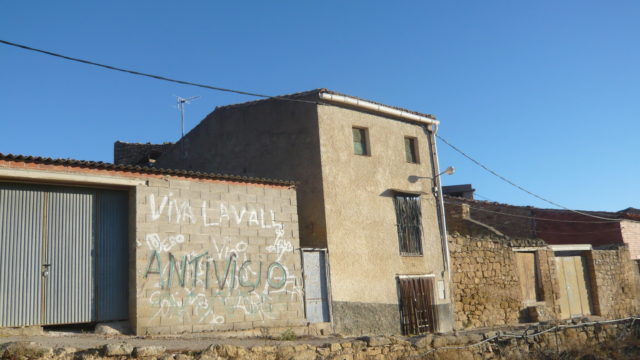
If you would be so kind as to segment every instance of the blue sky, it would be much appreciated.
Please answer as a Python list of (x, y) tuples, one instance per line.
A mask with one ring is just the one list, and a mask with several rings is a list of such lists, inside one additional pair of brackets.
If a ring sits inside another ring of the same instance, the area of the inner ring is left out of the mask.
[[(69, 1), (63, 2), (3, 1), (0, 16), (0, 39), (117, 66), (212, 85), (276, 95), (322, 87), (389, 104), (436, 115), (442, 121), (440, 135), (506, 177), (536, 193), (573, 209), (616, 211), (631, 206), (640, 207), (638, 141), (640, 130), (640, 1), (408, 1), (404, 2), (372, 1), (240, 1), (230, 2), (108, 1)], [(176, 141), (179, 136), (179, 118), (174, 95), (202, 97), (187, 107), (187, 129), (219, 105), (251, 100), (245, 96), (216, 92), (122, 74), (0, 45), (0, 152), (112, 162), (112, 145), (115, 140), (148, 142)], [(439, 143), (441, 166), (455, 165), (457, 173), (444, 179), (446, 184), (472, 183), (482, 197), (509, 203), (551, 207), (504, 183)]]

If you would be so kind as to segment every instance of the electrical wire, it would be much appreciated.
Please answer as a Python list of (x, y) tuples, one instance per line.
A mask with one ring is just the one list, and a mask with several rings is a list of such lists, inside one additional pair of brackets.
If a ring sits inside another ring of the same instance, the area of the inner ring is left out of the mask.
[(555, 206), (584, 216), (596, 218), (605, 220), (614, 221), (618, 221), (617, 219), (613, 219), (590, 214), (576, 210), (572, 209), (547, 199), (528, 190), (524, 188), (494, 171), (486, 166), (443, 138), (439, 135), (436, 134), (437, 137), (454, 150), (462, 155), (474, 163), (498, 178), (522, 191), (539, 199)]
[[(64, 55), (0, 39), (0, 43), (11, 46), (60, 58), (89, 65), (101, 67), (107, 69), (169, 82), (198, 87), (217, 91), (233, 93), (250, 96), (263, 98), (314, 104), (317, 105), (324, 105), (324, 103), (308, 100), (291, 98), (291, 97), (274, 96), (251, 92), (238, 90), (174, 79), (163, 76), (146, 73), (103, 64)], [(520, 186), (499, 174), (473, 158), (449, 142), (441, 136), (436, 134), (437, 137), (450, 147), (485, 170), (511, 185), (539, 199), (555, 206), (584, 216), (607, 220), (614, 222), (619, 220), (594, 215), (571, 209), (536, 194)]]
[(272, 96), (268, 95), (214, 86), (170, 78), (163, 76), (146, 73), (141, 72), (98, 63), (87, 60), (72, 57), (15, 43), (0, 39), (0, 43), (56, 57), (72, 61), (95, 66), (126, 73), (180, 84), (194, 86), (212, 90), (239, 94), (262, 98), (282, 100), (306, 103), (314, 104), (318, 105), (319, 103), (314, 101), (276, 96)]
[[(467, 204), (470, 208), (480, 211), (498, 214), (508, 216), (521, 218), (532, 219), (538, 221), (562, 222), (569, 223), (574, 223), (597, 224), (612, 224), (615, 222), (609, 221), (592, 221), (570, 220), (553, 219), (547, 218), (542, 218), (530, 216), (513, 214), (491, 210), (486, 209), (474, 206)], [(462, 204), (467, 202), (462, 201), (458, 201), (444, 200), (445, 203), (454, 204)], [(617, 222), (622, 220), (629, 221), (633, 221), (626, 219), (619, 219), (615, 221)]]

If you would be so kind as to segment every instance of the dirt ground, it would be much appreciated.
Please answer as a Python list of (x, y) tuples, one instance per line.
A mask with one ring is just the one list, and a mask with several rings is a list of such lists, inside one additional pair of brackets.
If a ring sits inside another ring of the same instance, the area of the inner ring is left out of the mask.
[(141, 337), (129, 335), (102, 335), (90, 333), (73, 332), (49, 331), (42, 335), (32, 335), (4, 336), (0, 337), (0, 345), (4, 343), (23, 341), (35, 342), (50, 347), (72, 347), (80, 350), (99, 347), (105, 344), (125, 342), (134, 346), (164, 346), (168, 350), (183, 350), (198, 351), (206, 349), (209, 345), (226, 344), (245, 347), (260, 346), (280, 346), (306, 344), (316, 346), (324, 344), (348, 341), (350, 339), (335, 337), (324, 337), (320, 338), (308, 337), (299, 337), (295, 340), (289, 341), (284, 341), (265, 338), (222, 338), (213, 334), (203, 333), (166, 336), (151, 336)]

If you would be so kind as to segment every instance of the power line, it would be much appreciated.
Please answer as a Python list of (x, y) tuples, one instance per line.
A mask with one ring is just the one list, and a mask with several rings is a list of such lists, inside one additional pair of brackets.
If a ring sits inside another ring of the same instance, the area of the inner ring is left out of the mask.
[[(469, 207), (475, 210), (492, 213), (508, 216), (520, 218), (533, 219), (539, 221), (561, 222), (570, 223), (600, 224), (610, 224), (615, 223), (612, 221), (592, 221), (570, 220), (565, 220), (545, 218), (534, 217), (530, 216), (513, 214), (491, 210), (486, 209), (474, 206), (467, 204)], [(464, 201), (458, 201), (444, 200), (445, 203), (454, 204), (466, 204)], [(617, 222), (623, 219), (618, 219), (614, 221)], [(631, 221), (631, 220), (624, 219), (624, 220)]]
[[(321, 103), (315, 101), (291, 98), (279, 96), (274, 96), (251, 92), (231, 89), (170, 78), (163, 76), (140, 72), (136, 71), (103, 64), (87, 60), (72, 57), (20, 44), (15, 43), (0, 39), (0, 43), (7, 45), (16, 47), (72, 61), (100, 67), (107, 69), (169, 82), (198, 87), (207, 89), (269, 99), (273, 99), (313, 104), (320, 105)], [(614, 219), (593, 215), (575, 210), (569, 208), (542, 197), (518, 185), (502, 176), (473, 158), (449, 142), (441, 136), (436, 134), (437, 137), (450, 147), (490, 173), (511, 185), (541, 200), (560, 208), (589, 217), (612, 221), (618, 221)]]
[(268, 95), (244, 91), (225, 88), (175, 79), (170, 78), (163, 76), (145, 73), (136, 71), (103, 64), (87, 60), (72, 57), (20, 44), (15, 43), (0, 39), (0, 43), (56, 57), (72, 61), (100, 67), (112, 70), (155, 79), (165, 81), (208, 89), (218, 91), (233, 93), (250, 96), (264, 98), (290, 101), (315, 104), (319, 104), (318, 102), (307, 100)]
[(528, 190), (520, 186), (489, 168), (480, 162), (464, 152), (462, 150), (450, 143), (445, 139), (439, 135), (436, 134), (437, 137), (454, 150), (485, 170), (498, 178), (522, 191), (527, 193), (543, 201), (558, 207), (584, 216), (596, 218), (606, 220), (613, 221), (617, 221), (619, 220), (599, 216), (586, 213), (576, 210), (574, 210), (547, 199)]

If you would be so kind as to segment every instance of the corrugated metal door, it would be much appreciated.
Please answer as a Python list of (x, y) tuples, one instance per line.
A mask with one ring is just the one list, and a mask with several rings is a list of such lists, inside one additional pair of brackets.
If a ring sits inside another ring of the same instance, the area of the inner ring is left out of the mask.
[[(0, 183), (0, 327), (37, 325), (41, 323), (42, 317), (42, 282), (41, 277), (42, 265), (41, 258), (43, 235), (43, 222), (45, 193), (32, 187)], [(29, 218), (28, 222), (22, 221)]]
[(127, 196), (126, 192), (93, 189), (0, 183), (0, 326), (50, 325), (126, 319), (128, 311), (127, 304), (127, 272), (128, 266), (127, 239), (128, 231)]
[(431, 277), (421, 277), (399, 278), (399, 283), (401, 322), (402, 330), (405, 335), (411, 335), (422, 334), (434, 331), (435, 326), (434, 299), (434, 279)]
[(311, 323), (330, 322), (328, 298), (326, 269), (325, 256), (325, 251), (303, 251), (304, 284), (305, 292), (305, 300), (306, 318)]
[(127, 246), (128, 230), (128, 197), (126, 192), (103, 190), (98, 193), (97, 219), (98, 217), (97, 246), (97, 321), (116, 320), (128, 319), (128, 250)]
[(93, 320), (95, 311), (94, 298), (94, 256), (95, 192), (78, 188), (52, 188), (48, 195), (44, 263), (48, 268), (48, 274), (44, 278), (44, 295), (45, 311), (43, 324), (85, 323)]

